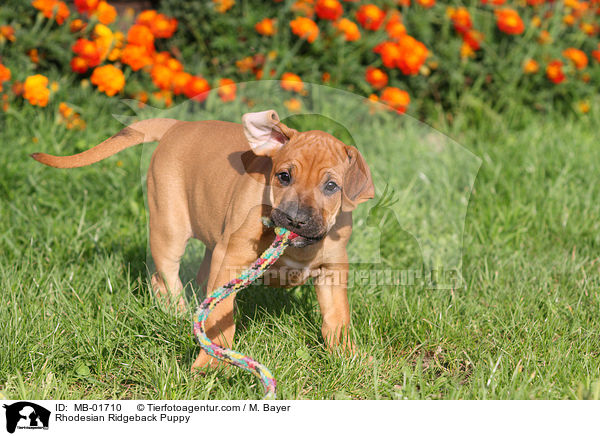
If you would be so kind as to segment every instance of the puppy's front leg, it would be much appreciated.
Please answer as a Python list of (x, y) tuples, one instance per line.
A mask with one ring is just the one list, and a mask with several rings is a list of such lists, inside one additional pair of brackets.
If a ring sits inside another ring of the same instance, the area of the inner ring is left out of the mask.
[[(232, 347), (235, 330), (235, 324), (233, 315), (234, 311), (235, 293), (218, 304), (210, 314), (205, 323), (206, 331), (207, 336), (214, 342), (219, 345), (226, 348)], [(240, 265), (245, 265), (249, 262), (244, 259), (241, 262), (237, 257), (225, 252), (223, 248), (216, 246), (212, 254), (210, 273), (206, 287), (207, 292), (207, 296), (220, 286), (224, 285), (237, 276), (245, 267)], [(220, 362), (212, 358), (202, 349), (192, 366), (192, 370), (196, 370), (209, 366), (214, 367), (218, 366)]]
[(341, 345), (343, 352), (355, 352), (355, 347), (350, 337), (350, 314), (347, 294), (348, 264), (344, 262), (339, 264), (322, 266), (315, 280), (315, 289), (323, 320), (322, 329), (322, 334), (328, 348), (332, 350)]

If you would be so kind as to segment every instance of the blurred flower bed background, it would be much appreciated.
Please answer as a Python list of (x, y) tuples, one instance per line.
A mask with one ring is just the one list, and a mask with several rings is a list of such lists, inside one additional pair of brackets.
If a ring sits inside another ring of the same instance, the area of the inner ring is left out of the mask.
[[(325, 0), (265, 1), (216, 0), (197, 2), (166, 0), (153, 2), (155, 9), (136, 10), (124, 7), (119, 14), (113, 3), (101, 0), (37, 0), (31, 1), (7, 0), (0, 7), (0, 103), (4, 113), (29, 104), (57, 112), (62, 123), (69, 128), (85, 128), (85, 122), (75, 109), (95, 95), (99, 98), (131, 98), (162, 108), (190, 98), (202, 103), (209, 89), (219, 88), (218, 94), (224, 103), (236, 100), (236, 82), (276, 78), (290, 95), (285, 105), (291, 110), (302, 108), (303, 81), (322, 84), (355, 92), (427, 121), (443, 114), (449, 121), (456, 112), (501, 112), (515, 105), (541, 112), (557, 111), (587, 114), (598, 105), (597, 93), (600, 76), (600, 1), (490, 0), (443, 2), (434, 0), (358, 1)], [(83, 93), (72, 93), (73, 88), (85, 89)]]

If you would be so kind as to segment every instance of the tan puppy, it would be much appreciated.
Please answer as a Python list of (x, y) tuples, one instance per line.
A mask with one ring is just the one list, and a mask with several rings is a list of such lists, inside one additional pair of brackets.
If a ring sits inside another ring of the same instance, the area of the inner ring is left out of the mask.
[[(135, 123), (93, 148), (77, 155), (61, 157), (38, 153), (31, 156), (40, 162), (58, 168), (72, 168), (91, 164), (138, 143), (160, 140), (152, 158), (147, 177), (150, 222), (150, 247), (157, 271), (151, 279), (158, 296), (177, 298), (182, 309), (186, 305), (180, 294), (183, 288), (179, 275), (180, 261), (189, 238), (197, 238), (207, 246), (197, 279), (209, 292), (226, 283), (257, 258), (274, 240), (273, 230), (263, 226), (261, 216), (270, 216), (273, 222), (300, 235), (268, 273), (266, 281), (274, 285), (298, 285), (310, 276), (315, 277), (315, 286), (323, 320), (322, 333), (328, 347), (332, 348), (341, 343), (346, 348), (352, 346), (347, 334), (350, 319), (347, 291), (348, 262), (346, 248), (352, 229), (351, 211), (360, 203), (374, 197), (374, 188), (369, 169), (358, 150), (321, 131), (299, 132), (280, 123), (275, 111), (244, 114), (241, 124), (218, 121), (187, 122), (168, 119), (152, 119)], [(231, 347), (235, 328), (233, 317), (234, 301), (233, 295), (218, 306), (207, 321), (208, 336), (222, 345)], [(201, 368), (210, 363), (208, 354), (201, 351), (192, 368)]]

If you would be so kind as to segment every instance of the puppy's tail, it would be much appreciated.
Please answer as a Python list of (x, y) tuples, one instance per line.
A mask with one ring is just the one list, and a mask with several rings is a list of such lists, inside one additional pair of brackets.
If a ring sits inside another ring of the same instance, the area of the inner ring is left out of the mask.
[(141, 143), (159, 140), (179, 120), (164, 118), (156, 118), (137, 122), (123, 129), (119, 132), (101, 143), (92, 148), (81, 153), (69, 156), (55, 156), (44, 153), (35, 153), (30, 156), (45, 165), (57, 168), (73, 168), (80, 167), (92, 164), (111, 156), (127, 148)]

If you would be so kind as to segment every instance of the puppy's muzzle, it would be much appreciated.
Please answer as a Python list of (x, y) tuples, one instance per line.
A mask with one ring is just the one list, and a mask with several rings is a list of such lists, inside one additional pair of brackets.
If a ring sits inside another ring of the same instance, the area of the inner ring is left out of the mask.
[(296, 204), (286, 203), (272, 210), (271, 218), (276, 226), (283, 227), (299, 235), (291, 245), (298, 247), (306, 246), (319, 241), (324, 238), (326, 232), (321, 215), (312, 207), (300, 207)]

